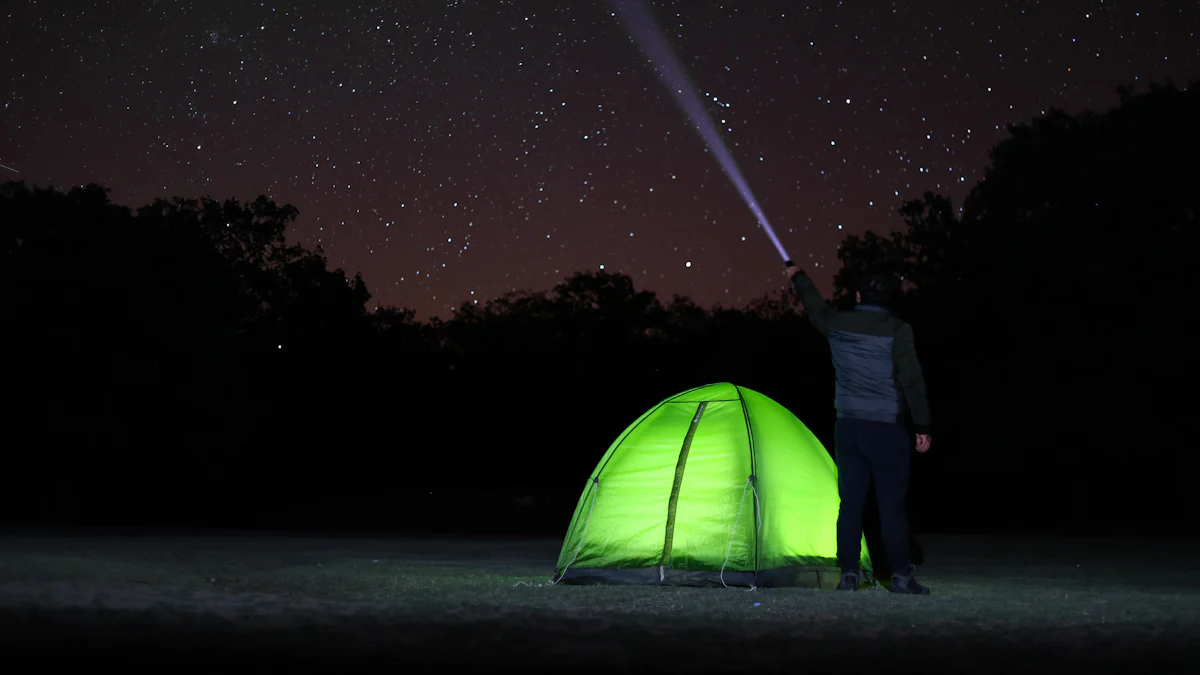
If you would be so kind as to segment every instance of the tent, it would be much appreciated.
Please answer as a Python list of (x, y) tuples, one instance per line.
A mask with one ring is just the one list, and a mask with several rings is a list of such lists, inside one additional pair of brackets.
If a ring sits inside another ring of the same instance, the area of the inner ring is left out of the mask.
[[(727, 382), (694, 388), (661, 401), (626, 428), (605, 452), (579, 499), (555, 568), (555, 583), (831, 587), (839, 583), (840, 570), (836, 560), (836, 525), (839, 503), (836, 465), (828, 452), (805, 425), (783, 406), (759, 393)], [(871, 567), (864, 538), (859, 561), (868, 578)]]

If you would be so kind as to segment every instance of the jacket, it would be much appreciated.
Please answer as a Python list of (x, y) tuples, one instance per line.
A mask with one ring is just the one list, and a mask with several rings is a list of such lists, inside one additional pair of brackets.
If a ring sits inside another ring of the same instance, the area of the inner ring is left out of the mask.
[(836, 375), (835, 402), (838, 417), (885, 422), (904, 423), (906, 414), (911, 413), (916, 433), (929, 434), (931, 417), (922, 370), (917, 355), (911, 326), (881, 307), (863, 304), (850, 311), (837, 311), (824, 301), (811, 279), (802, 269), (792, 276), (792, 282), (813, 325), (828, 339)]

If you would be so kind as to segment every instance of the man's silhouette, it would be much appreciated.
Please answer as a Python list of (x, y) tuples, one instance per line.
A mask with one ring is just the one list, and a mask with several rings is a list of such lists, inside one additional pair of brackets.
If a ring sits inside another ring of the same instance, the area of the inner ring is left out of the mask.
[(824, 301), (808, 274), (791, 264), (786, 270), (812, 323), (828, 339), (836, 375), (835, 405), (837, 412), (835, 447), (841, 504), (837, 525), (838, 560), (843, 575), (838, 590), (857, 590), (860, 580), (859, 558), (863, 526), (863, 511), (873, 479), (883, 540), (892, 574), (891, 592), (928, 595), (929, 589), (915, 582), (910, 561), (906, 506), (911, 446), (905, 424), (906, 411), (912, 411), (918, 453), (930, 449), (930, 412), (911, 327), (887, 310), (900, 285), (893, 279), (881, 274), (867, 274), (858, 285), (856, 309), (840, 313)]

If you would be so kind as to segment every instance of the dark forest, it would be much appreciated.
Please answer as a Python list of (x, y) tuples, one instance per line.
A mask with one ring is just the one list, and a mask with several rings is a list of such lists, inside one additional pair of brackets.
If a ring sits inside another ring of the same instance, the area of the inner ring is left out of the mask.
[[(828, 346), (803, 315), (780, 270), (780, 291), (743, 307), (702, 307), (685, 297), (661, 298), (615, 273), (577, 273), (550, 289), (519, 291), (458, 312), (449, 320), (418, 321), (412, 310), (376, 305), (363, 278), (329, 266), (324, 254), (285, 239), (298, 209), (265, 199), (171, 198), (132, 208), (112, 203), (101, 184), (59, 189), (10, 182), (0, 185), (0, 322), (5, 334), (3, 520), (9, 524), (163, 526), (424, 532), (561, 533), (596, 461), (626, 425), (667, 395), (710, 382), (729, 381), (761, 392), (787, 406), (832, 448), (833, 378)], [(1117, 108), (1072, 115), (1057, 111), (1016, 127), (991, 152), (986, 175), (961, 206), (934, 192), (901, 204), (905, 229), (844, 239), (836, 288), (820, 289), (834, 303), (851, 304), (855, 281), (868, 269), (884, 269), (906, 280), (896, 313), (913, 325), (933, 407), (933, 451), (914, 460), (911, 506), (915, 530), (928, 531), (1191, 529), (1200, 519), (1195, 392), (1198, 356), (1189, 331), (1199, 290), (1192, 264), (1198, 249), (1200, 90), (1165, 84), (1140, 92), (1122, 88)]]

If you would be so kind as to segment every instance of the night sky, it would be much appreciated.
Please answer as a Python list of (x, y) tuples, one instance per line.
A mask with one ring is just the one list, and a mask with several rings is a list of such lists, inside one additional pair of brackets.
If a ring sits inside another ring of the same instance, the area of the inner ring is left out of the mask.
[[(259, 2), (225, 0), (106, 2), (12, 0), (4, 3), (0, 36), (0, 178), (61, 187), (97, 181), (112, 188), (115, 201), (133, 206), (170, 196), (252, 199), (260, 193), (299, 207), (301, 216), (289, 239), (326, 250), (331, 266), (362, 273), (377, 302), (448, 318), (455, 307), (517, 289), (545, 290), (578, 270), (623, 272), (667, 301), (676, 292), (705, 305), (738, 306), (782, 286), (781, 263), (773, 247), (606, 0), (342, 2)], [(1006, 136), (1004, 127), (1057, 107), (1072, 113), (1115, 105), (1117, 85), (1200, 77), (1200, 1), (1022, 1), (805, 2), (749, 1), (650, 3), (783, 243), (829, 295), (837, 245), (847, 233), (898, 228), (897, 207), (929, 189), (960, 199), (981, 176), (989, 148)]]

